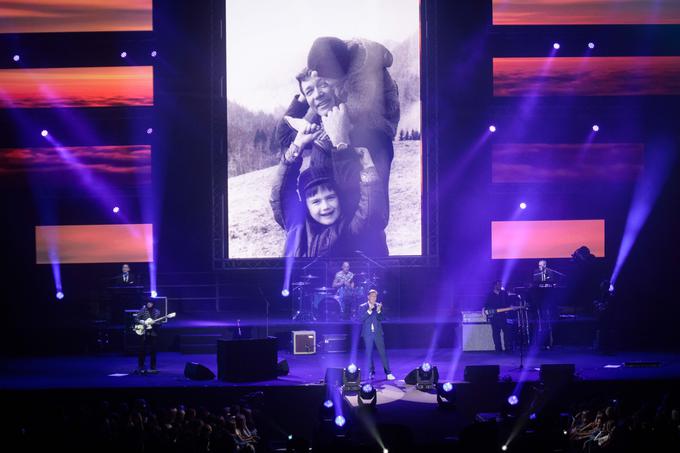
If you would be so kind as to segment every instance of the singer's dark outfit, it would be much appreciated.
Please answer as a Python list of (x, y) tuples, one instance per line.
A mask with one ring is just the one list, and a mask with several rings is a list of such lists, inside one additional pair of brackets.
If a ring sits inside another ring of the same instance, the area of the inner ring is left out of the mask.
[(531, 293), (532, 304), (535, 308), (538, 316), (537, 323), (534, 325), (539, 329), (534, 332), (533, 336), (538, 345), (543, 347), (550, 348), (553, 344), (553, 339), (552, 324), (554, 319), (556, 302), (552, 293), (552, 287), (557, 284), (557, 275), (553, 270), (547, 269), (541, 271), (538, 267), (533, 274), (533, 287)]
[(508, 322), (509, 318), (507, 312), (497, 313), (494, 311), (499, 308), (504, 308), (509, 306), (507, 292), (503, 290), (498, 293), (490, 292), (486, 299), (484, 307), (492, 327), (492, 336), (494, 345), (496, 352), (502, 352), (503, 350), (501, 339), (501, 332), (502, 330), (505, 342), (505, 351), (512, 351), (514, 340), (514, 326)]
[(368, 310), (368, 302), (359, 306), (360, 318), (362, 323), (361, 334), (364, 340), (367, 355), (366, 360), (370, 367), (370, 373), (374, 373), (375, 369), (373, 357), (373, 345), (377, 348), (384, 370), (386, 374), (391, 374), (391, 372), (385, 348), (384, 335), (382, 325), (383, 313), (378, 313), (375, 307), (369, 315)]
[(115, 278), (114, 282), (114, 286), (125, 286), (134, 285), (135, 283), (136, 278), (130, 273), (126, 274), (122, 274), (116, 277)]
[[(157, 364), (157, 344), (158, 330), (161, 324), (156, 322), (151, 329), (145, 331), (144, 335), (142, 335), (142, 342), (138, 357), (138, 370), (144, 370), (146, 353), (148, 349), (150, 357), (150, 370), (156, 370)], [(150, 310), (145, 304), (137, 314), (137, 321), (143, 321), (149, 318), (156, 320), (161, 317), (161, 311), (153, 306)]]

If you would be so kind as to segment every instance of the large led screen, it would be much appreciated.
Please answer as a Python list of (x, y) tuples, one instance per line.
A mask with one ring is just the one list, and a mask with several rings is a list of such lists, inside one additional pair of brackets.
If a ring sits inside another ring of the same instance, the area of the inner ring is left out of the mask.
[(680, 2), (675, 0), (525, 0), (493, 0), (493, 25), (580, 25), (625, 24), (680, 24)]
[(526, 57), (493, 59), (493, 96), (680, 96), (680, 56), (618, 56), (616, 57), (571, 57), (549, 58)]
[(351, 0), (336, 2), (226, 0), (227, 196), (228, 258), (235, 259), (290, 257), (353, 257), (359, 252), (373, 257), (422, 255), (421, 200), (422, 174), (420, 70), (420, 6), (418, 0)]
[(100, 0), (42, 0), (20, 1), (0, 1), (0, 33), (74, 32), (137, 31), (151, 31), (153, 27), (152, 18), (152, 0), (118, 0), (114, 1)]
[(151, 224), (115, 224), (111, 225), (75, 225), (35, 226), (36, 246), (36, 264), (58, 263), (63, 264), (90, 263), (153, 262), (153, 228)]
[(593, 220), (556, 220), (534, 221), (493, 221), (491, 225), (492, 235), (491, 239), (492, 251), (492, 259), (512, 259), (569, 258), (575, 250), (582, 246), (587, 246), (595, 257), (605, 257), (605, 219), (595, 219)]
[(103, 185), (118, 189), (131, 188), (148, 188), (151, 183), (151, 145), (107, 145), (105, 146), (62, 146), (27, 148), (0, 148), (0, 188), (13, 188), (22, 187), (22, 181), (29, 180), (32, 188), (41, 187), (53, 191), (60, 190), (80, 194), (101, 192)]
[(492, 183), (562, 184), (579, 185), (585, 183), (634, 183), (643, 171), (644, 157), (644, 145), (640, 143), (591, 143), (569, 144), (539, 143), (500, 143), (492, 145)]
[(123, 66), (119, 67), (34, 68), (0, 69), (0, 108), (59, 108), (141, 106), (153, 106), (153, 66)]

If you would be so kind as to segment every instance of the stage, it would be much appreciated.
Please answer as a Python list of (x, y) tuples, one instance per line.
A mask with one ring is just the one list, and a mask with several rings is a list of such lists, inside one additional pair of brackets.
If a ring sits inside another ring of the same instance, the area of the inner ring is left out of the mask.
[[(106, 354), (79, 356), (7, 358), (3, 360), (0, 384), (4, 390), (14, 390), (88, 388), (167, 387), (290, 386), (303, 386), (323, 384), (326, 368), (343, 367), (350, 363), (350, 353), (321, 353), (310, 355), (295, 355), (285, 351), (278, 351), (279, 360), (287, 360), (290, 370), (289, 374), (270, 381), (234, 384), (220, 381), (192, 381), (183, 377), (184, 367), (187, 362), (200, 363), (217, 372), (216, 354), (183, 354), (176, 352), (159, 352), (159, 373), (155, 375), (135, 375), (136, 356), (121, 354)], [(530, 382), (538, 380), (538, 369), (541, 364), (573, 363), (576, 367), (576, 377), (583, 381), (623, 381), (680, 379), (680, 354), (661, 352), (623, 352), (607, 355), (580, 348), (558, 348), (548, 351), (540, 351), (534, 357), (524, 359), (524, 372), (519, 369), (520, 361), (519, 354), (498, 354), (491, 352), (469, 352), (436, 350), (428, 361), (438, 367), (441, 381), (463, 382), (464, 367), (470, 365), (499, 365), (501, 380), (516, 382), (521, 378)], [(428, 351), (421, 349), (388, 349), (388, 356), (398, 385), (406, 374), (428, 359)], [(386, 383), (376, 356), (376, 386)], [(658, 362), (658, 366), (624, 366), (625, 362), (634, 365), (641, 362)], [(363, 368), (363, 351), (359, 351), (356, 363)]]

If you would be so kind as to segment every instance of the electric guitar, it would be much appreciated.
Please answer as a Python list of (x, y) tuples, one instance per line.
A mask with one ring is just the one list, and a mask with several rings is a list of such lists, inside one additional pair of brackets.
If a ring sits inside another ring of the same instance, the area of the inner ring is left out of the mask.
[(162, 321), (166, 319), (174, 318), (177, 314), (174, 312), (156, 319), (148, 318), (145, 320), (139, 320), (137, 324), (133, 326), (134, 332), (138, 335), (144, 335), (147, 330), (151, 330), (153, 326), (156, 322)]

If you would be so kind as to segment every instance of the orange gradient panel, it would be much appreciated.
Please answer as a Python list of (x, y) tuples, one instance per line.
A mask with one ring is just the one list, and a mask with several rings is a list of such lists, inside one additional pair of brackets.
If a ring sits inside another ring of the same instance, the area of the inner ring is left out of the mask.
[(64, 107), (153, 106), (153, 66), (131, 66), (129, 67), (93, 67), (26, 69), (0, 69), (0, 108), (41, 108)]
[(549, 58), (539, 57), (517, 58), (493, 58), (493, 74), (494, 96), (622, 96), (665, 95), (680, 95), (680, 57), (674, 56), (654, 57), (642, 56), (632, 57), (561, 57)]
[(628, 0), (624, 1), (604, 0), (493, 0), (493, 25), (560, 25), (583, 24), (599, 25), (606, 24), (680, 24), (680, 3), (676, 0)]
[(54, 262), (63, 264), (90, 263), (141, 262), (153, 262), (153, 231), (152, 224), (119, 224), (115, 225), (79, 225), (35, 226), (36, 246), (36, 264), (49, 264)]
[(152, 13), (152, 0), (118, 0), (114, 1), (90, 0), (40, 0), (20, 1), (16, 0), (0, 2), (0, 33), (73, 32), (132, 31), (149, 31), (153, 30)]
[(564, 220), (542, 221), (492, 221), (492, 259), (558, 258), (569, 258), (575, 250), (584, 245), (597, 257), (605, 257), (605, 222), (603, 218), (594, 220)]

